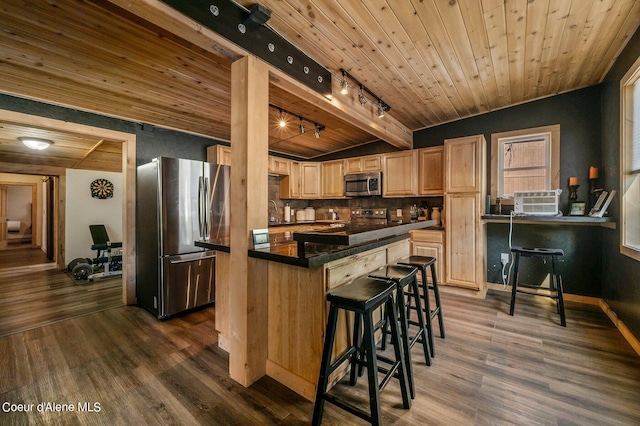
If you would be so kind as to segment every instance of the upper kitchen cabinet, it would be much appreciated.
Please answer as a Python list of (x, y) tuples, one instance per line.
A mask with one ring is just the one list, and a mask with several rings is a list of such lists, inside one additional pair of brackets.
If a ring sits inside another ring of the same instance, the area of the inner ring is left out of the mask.
[(444, 146), (436, 146), (438, 147), (426, 148), (418, 150), (419, 162), (419, 195), (442, 195), (444, 192)]
[(207, 162), (216, 164), (227, 165), (231, 166), (231, 149), (229, 146), (221, 145), (215, 145), (207, 147)]
[(444, 144), (445, 170), (445, 192), (450, 193), (475, 193), (484, 191), (486, 178), (484, 171), (486, 160), (486, 141), (483, 135), (472, 136), (445, 140)]
[(377, 171), (381, 170), (381, 155), (371, 155), (360, 157), (348, 158), (344, 160), (344, 174), (363, 172)]
[(301, 187), (300, 198), (307, 199), (316, 199), (320, 198), (321, 192), (321, 163), (315, 162), (301, 162), (300, 165)]
[(291, 161), (287, 159), (282, 158), (273, 156), (269, 156), (268, 167), (268, 173), (272, 175), (285, 175), (285, 176), (290, 174), (290, 165)]
[(383, 189), (383, 197), (415, 196), (418, 192), (418, 150), (405, 150), (382, 155)]
[(321, 163), (322, 189), (322, 198), (344, 198), (344, 160), (336, 160), (334, 161), (328, 161)]
[(296, 161), (290, 161), (290, 165), (289, 174), (281, 177), (280, 182), (280, 199), (296, 199), (301, 197), (301, 182), (300, 163)]

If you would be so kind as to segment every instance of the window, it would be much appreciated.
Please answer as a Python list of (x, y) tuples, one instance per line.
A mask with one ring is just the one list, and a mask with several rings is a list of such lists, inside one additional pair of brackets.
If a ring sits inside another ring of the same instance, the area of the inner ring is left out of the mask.
[(621, 253), (640, 261), (640, 60), (639, 58), (621, 81), (621, 156), (620, 160), (621, 204), (621, 240)]
[(548, 190), (559, 188), (559, 165), (560, 125), (543, 127), (493, 134), (491, 140), (491, 195), (493, 202), (497, 198), (512, 198), (515, 191), (525, 191)]

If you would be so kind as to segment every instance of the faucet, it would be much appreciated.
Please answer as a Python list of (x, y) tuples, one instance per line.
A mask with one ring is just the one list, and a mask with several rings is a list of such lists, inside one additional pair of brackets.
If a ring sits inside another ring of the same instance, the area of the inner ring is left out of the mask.
[(273, 200), (269, 200), (269, 203), (272, 203), (274, 207), (274, 215), (273, 213), (270, 217), (270, 222), (275, 222), (275, 212), (277, 212), (278, 208), (276, 202)]

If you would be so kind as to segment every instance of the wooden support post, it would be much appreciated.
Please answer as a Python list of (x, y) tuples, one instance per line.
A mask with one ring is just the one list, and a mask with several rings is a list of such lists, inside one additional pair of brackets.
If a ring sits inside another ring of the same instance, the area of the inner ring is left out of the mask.
[(251, 229), (268, 228), (268, 102), (269, 94), (267, 65), (255, 57), (247, 56), (233, 63), (231, 71), (232, 90), (231, 115), (231, 238), (229, 298), (229, 368), (231, 378), (243, 385), (248, 386), (266, 374), (267, 347), (268, 341), (267, 316), (268, 263), (248, 256)]

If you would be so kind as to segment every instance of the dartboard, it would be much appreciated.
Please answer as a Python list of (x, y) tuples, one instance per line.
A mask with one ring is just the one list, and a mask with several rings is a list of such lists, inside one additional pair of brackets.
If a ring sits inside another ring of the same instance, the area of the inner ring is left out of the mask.
[(93, 181), (90, 186), (91, 192), (92, 197), (102, 199), (112, 198), (113, 194), (114, 186), (109, 180), (100, 178)]

